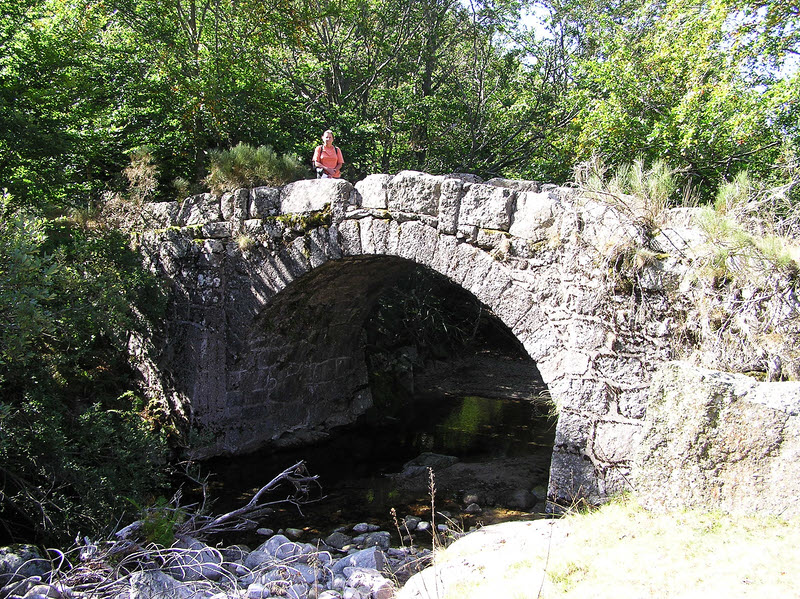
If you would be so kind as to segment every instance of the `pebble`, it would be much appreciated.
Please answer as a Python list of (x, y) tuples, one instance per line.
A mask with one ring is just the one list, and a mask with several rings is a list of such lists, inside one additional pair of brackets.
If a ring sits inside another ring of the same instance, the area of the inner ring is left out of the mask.
[[(395, 595), (397, 585), (428, 565), (432, 556), (430, 549), (414, 548), (414, 537), (409, 533), (402, 538), (403, 547), (391, 547), (392, 534), (373, 524), (363, 522), (351, 527), (342, 527), (323, 540), (316, 539), (311, 543), (299, 542), (305, 531), (288, 527), (275, 534), (268, 528), (259, 528), (257, 534), (268, 538), (254, 550), (242, 545), (215, 548), (188, 536), (178, 539), (163, 562), (143, 553), (138, 564), (127, 564), (133, 574), (117, 580), (114, 599), (157, 599), (166, 596), (177, 598), (201, 597), (196, 590), (203, 588), (202, 597), (206, 599), (270, 599), (274, 597), (302, 599), (390, 599)], [(57, 572), (49, 572), (50, 561), (42, 558), (34, 548), (14, 549), (0, 547), (0, 597), (14, 596), (29, 599), (63, 599), (67, 597), (91, 597), (93, 592), (83, 589), (79, 592), (63, 585), (59, 588), (41, 583), (52, 578), (71, 580), (65, 563)], [(108, 551), (82, 552), (83, 559), (71, 567), (105, 572), (108, 578), (113, 570), (101, 561)], [(402, 533), (431, 531), (431, 523), (409, 514), (400, 523)], [(114, 581), (98, 577), (97, 585), (106, 588)], [(116, 543), (130, 543), (128, 539)]]

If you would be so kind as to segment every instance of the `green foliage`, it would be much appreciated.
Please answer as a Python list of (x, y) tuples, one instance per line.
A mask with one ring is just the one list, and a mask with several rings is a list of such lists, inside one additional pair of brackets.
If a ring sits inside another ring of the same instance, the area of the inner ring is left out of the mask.
[(20, 210), (14, 210), (11, 206), (11, 197), (3, 191), (0, 206), (0, 298), (0, 385), (2, 381), (3, 366), (15, 362), (24, 367), (36, 358), (35, 344), (37, 340), (52, 333), (54, 326), (47, 304), (52, 297), (52, 287), (57, 265), (48, 257), (40, 255), (40, 248), (45, 239), (44, 221), (33, 217)]
[(306, 177), (310, 172), (295, 155), (278, 156), (270, 146), (254, 147), (243, 142), (228, 150), (215, 150), (210, 152), (210, 172), (205, 180), (213, 192), (220, 194), (224, 192), (242, 188), (270, 185), (277, 186)]
[[(615, 169), (638, 155), (649, 165), (661, 159), (676, 176), (680, 189), (710, 201), (718, 184), (745, 168), (758, 178), (781, 177), (773, 169), (785, 147), (798, 145), (798, 73), (788, 62), (798, 51), (798, 14), (777, 4), (731, 0), (713, 4), (673, 0), (650, 3), (556, 0), (539, 3), (549, 14), (547, 36), (519, 26), (520, 3), (510, 0), (457, 3), (432, 0), (410, 3), (393, 0), (337, 0), (318, 10), (300, 0), (283, 0), (280, 9), (252, 0), (232, 4), (195, 0), (184, 3), (126, 0), (87, 4), (3, 1), (0, 23), (0, 178), (22, 205), (45, 202), (60, 213), (97, 204), (105, 191), (124, 192), (130, 185), (130, 149), (150, 146), (149, 172), (136, 180), (135, 193), (172, 198), (171, 181), (185, 194), (205, 179), (208, 148), (256, 147), (268, 139), (278, 156), (301, 156), (306, 165), (323, 129), (333, 128), (346, 159), (345, 176), (353, 180), (370, 173), (417, 169), (434, 173), (459, 172), (564, 182), (572, 165), (598, 153)], [(254, 173), (237, 173), (231, 164), (210, 175), (212, 186), (245, 185)], [(281, 168), (262, 176), (266, 180), (290, 180), (299, 175)]]
[[(673, 0), (666, 3), (649, 3), (636, 8), (627, 5), (624, 14), (613, 20), (598, 18), (597, 25), (591, 29), (595, 45), (579, 63), (580, 111), (572, 123), (578, 159), (585, 159), (599, 151), (612, 166), (624, 163), (631, 154), (642, 156), (648, 163), (660, 159), (680, 174), (683, 191), (692, 191), (710, 201), (718, 184), (744, 168), (762, 177), (767, 177), (785, 139), (797, 140), (796, 93), (789, 78), (779, 78), (762, 69), (749, 70), (741, 64), (745, 56), (755, 59), (758, 50), (741, 43), (743, 34), (735, 29), (738, 8), (734, 3), (709, 5)], [(786, 118), (795, 113), (793, 124)]]
[(166, 443), (157, 423), (146, 419), (142, 401), (132, 393), (133, 381), (125, 352), (129, 332), (147, 326), (147, 321), (160, 315), (164, 305), (159, 288), (140, 263), (122, 234), (87, 231), (64, 220), (49, 221), (10, 207), (10, 198), (4, 197), (0, 225), (0, 317), (0, 469), (4, 481), (0, 502), (0, 534), (11, 539), (54, 541), (74, 538), (76, 532), (99, 533), (127, 507), (122, 496), (144, 497), (162, 483)]
[(185, 511), (175, 507), (160, 495), (150, 506), (143, 508), (134, 501), (130, 501), (140, 511), (142, 522), (142, 532), (147, 543), (154, 543), (163, 547), (170, 547), (175, 539), (175, 526), (185, 521), (186, 517)]

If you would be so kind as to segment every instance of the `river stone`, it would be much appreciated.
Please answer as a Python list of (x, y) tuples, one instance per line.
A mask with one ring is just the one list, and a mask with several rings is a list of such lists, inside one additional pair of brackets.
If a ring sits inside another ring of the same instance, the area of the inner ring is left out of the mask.
[(424, 452), (417, 457), (406, 463), (403, 467), (402, 474), (405, 476), (415, 476), (423, 473), (428, 474), (428, 467), (435, 471), (444, 469), (459, 462), (458, 458), (454, 456), (450, 456), (428, 452)]
[(344, 573), (347, 578), (347, 585), (358, 590), (363, 592), (373, 599), (391, 599), (394, 595), (394, 586), (380, 572), (371, 569), (350, 567), (344, 569)]
[(62, 599), (62, 594), (60, 590), (52, 585), (44, 584), (38, 584), (28, 590), (23, 597), (23, 599)]
[(262, 551), (280, 560), (286, 559), (299, 556), (307, 552), (304, 546), (291, 540), (283, 535), (277, 534), (260, 546), (256, 551)]
[(361, 546), (368, 547), (376, 546), (384, 550), (388, 549), (391, 543), (391, 536), (389, 532), (381, 531), (378, 531), (365, 534), (362, 540), (358, 541)]
[(262, 564), (274, 562), (274, 556), (267, 552), (258, 549), (249, 553), (245, 558), (243, 564), (246, 568), (253, 569), (259, 568)]
[(385, 554), (377, 547), (370, 547), (347, 556), (339, 560), (333, 565), (332, 570), (334, 574), (342, 574), (345, 567), (353, 567), (370, 568), (376, 570), (381, 570), (384, 566), (386, 562)]
[(404, 527), (410, 532), (416, 530), (421, 520), (420, 518), (412, 515), (407, 515), (404, 519)]
[(464, 511), (469, 514), (475, 514), (480, 513), (482, 512), (482, 508), (476, 503), (470, 503), (465, 509)]
[(222, 566), (222, 556), (218, 551), (209, 547), (200, 541), (186, 536), (178, 536), (173, 546), (174, 549), (182, 549), (183, 551), (171, 552), (165, 563), (165, 568), (168, 573), (179, 581), (193, 581), (205, 579), (218, 580), (224, 573)]
[(23, 544), (10, 547), (0, 547), (0, 587), (13, 581), (36, 576), (42, 576), (50, 571), (50, 561), (43, 559), (37, 548), (32, 545)]
[(170, 576), (158, 570), (150, 571), (138, 571), (133, 573), (130, 578), (130, 599), (162, 599), (165, 597), (172, 599), (194, 599), (195, 595), (194, 591), (188, 586), (176, 580)]
[(366, 523), (358, 523), (353, 527), (353, 531), (358, 533), (362, 533), (373, 532), (378, 531), (380, 527), (374, 524)]
[(290, 539), (295, 541), (301, 538), (304, 532), (302, 529), (294, 528), (284, 528), (284, 534)]
[(343, 591), (342, 595), (342, 599), (369, 599), (369, 594), (364, 594), (361, 590), (350, 587), (346, 587)]
[(342, 532), (334, 532), (324, 539), (325, 543), (329, 546), (338, 549), (342, 549), (353, 541), (352, 537), (347, 535)]

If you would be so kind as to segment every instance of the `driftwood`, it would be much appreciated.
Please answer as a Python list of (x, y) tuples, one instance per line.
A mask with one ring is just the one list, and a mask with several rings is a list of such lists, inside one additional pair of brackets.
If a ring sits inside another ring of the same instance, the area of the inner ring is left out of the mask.
[[(319, 500), (311, 498), (311, 491), (315, 488), (319, 489), (318, 476), (309, 474), (304, 461), (300, 461), (284, 470), (259, 489), (247, 504), (237, 509), (218, 516), (206, 516), (199, 514), (193, 514), (186, 521), (176, 525), (175, 530), (177, 534), (187, 535), (200, 539), (221, 533), (248, 530), (257, 527), (257, 519), (271, 513), (271, 506), (287, 503), (297, 506)], [(294, 490), (287, 498), (265, 502), (261, 502), (265, 495), (278, 489), (284, 483), (289, 483)]]
[[(168, 506), (150, 508), (148, 512), (159, 512), (174, 522), (173, 531), (175, 535), (186, 535), (201, 541), (218, 534), (251, 530), (258, 526), (258, 520), (272, 513), (272, 506), (280, 504), (293, 504), (299, 511), (301, 505), (322, 500), (324, 496), (312, 498), (312, 490), (321, 490), (318, 480), (318, 476), (309, 474), (304, 461), (300, 461), (284, 470), (259, 489), (246, 505), (221, 515), (208, 515), (208, 505), (207, 480), (191, 479), (202, 486), (204, 499), (200, 505), (181, 506), (181, 492), (176, 493)], [(134, 539), (140, 539), (145, 525), (144, 520), (139, 520), (114, 533), (118, 540), (136, 543)], [(265, 495), (287, 485), (293, 489), (287, 497), (271, 501), (263, 501)]]

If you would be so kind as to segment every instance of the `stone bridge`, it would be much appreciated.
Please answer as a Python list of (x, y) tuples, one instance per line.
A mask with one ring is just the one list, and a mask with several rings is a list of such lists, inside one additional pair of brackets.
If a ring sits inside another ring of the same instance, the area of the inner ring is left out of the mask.
[(655, 241), (630, 214), (570, 189), (528, 181), (494, 180), (483, 182), (470, 175), (437, 176), (404, 170), (395, 176), (372, 175), (354, 185), (342, 180), (305, 180), (277, 188), (242, 189), (219, 197), (203, 193), (179, 203), (148, 204), (143, 209), (151, 225), (137, 236), (148, 266), (170, 282), (170, 312), (162, 330), (136, 347), (149, 383), (166, 394), (199, 432), (192, 446), (197, 455), (240, 454), (267, 445), (313, 438), (334, 426), (351, 422), (372, 404), (362, 338), (363, 324), (381, 290), (417, 264), (437, 272), (470, 293), (507, 326), (539, 369), (558, 411), (549, 487), (550, 497), (599, 499), (626, 487), (632, 454), (640, 437), (648, 387), (655, 368), (672, 357), (673, 312), (663, 289), (677, 284), (679, 262), (664, 253), (637, 266), (634, 284), (619, 273), (640, 248), (658, 243), (674, 249), (690, 235), (685, 214), (676, 210)]

